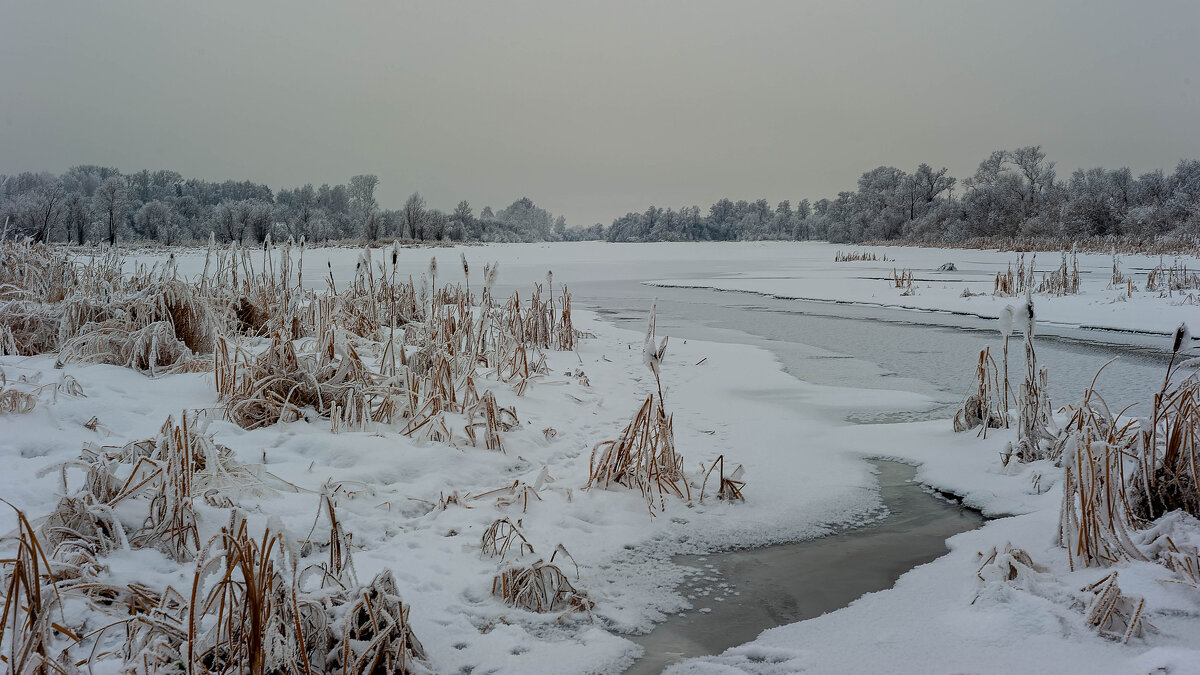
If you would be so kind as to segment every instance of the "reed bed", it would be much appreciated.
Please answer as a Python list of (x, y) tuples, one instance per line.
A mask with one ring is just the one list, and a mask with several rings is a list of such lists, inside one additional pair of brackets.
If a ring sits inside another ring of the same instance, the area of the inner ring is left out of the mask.
[(1176, 259), (1168, 266), (1160, 259), (1159, 265), (1149, 271), (1145, 285), (1145, 290), (1149, 292), (1156, 292), (1170, 296), (1177, 292), (1183, 292), (1200, 289), (1200, 274), (1193, 270), (1189, 270), (1185, 262)]
[[(1015, 297), (1032, 292), (1049, 295), (1060, 296), (1080, 293), (1080, 282), (1077, 252), (1073, 248), (1069, 254), (1064, 248), (1060, 266), (1042, 274), (1039, 282), (1035, 271), (1036, 261), (1036, 254), (1031, 256), (1028, 267), (1025, 265), (1024, 253), (1019, 254), (1015, 270), (1011, 261), (1005, 271), (997, 273), (994, 279), (993, 296)], [(1116, 266), (1116, 258), (1114, 253), (1114, 275), (1120, 274)]]
[(1047, 273), (1043, 273), (1042, 279), (1036, 290), (1037, 293), (1058, 296), (1078, 294), (1080, 289), (1080, 284), (1077, 253), (1073, 250), (1069, 258), (1065, 249), (1062, 253), (1062, 259), (1059, 267)]
[[(583, 336), (572, 324), (570, 291), (549, 276), (528, 295), (499, 300), (492, 294), (498, 267), (488, 264), (477, 287), (463, 258), (464, 285), (442, 281), (435, 260), (419, 279), (398, 275), (398, 253), (362, 251), (352, 281), (339, 284), (329, 269), (308, 272), (310, 281), (328, 272), (323, 292), (305, 287), (304, 242), (254, 248), (209, 245), (202, 274), (194, 279), (180, 278), (173, 256), (155, 266), (133, 264), (112, 248), (85, 259), (37, 243), (0, 242), (0, 348), (6, 354), (58, 353), (58, 361), (120, 365), (153, 377), (211, 369), (221, 410), (169, 417), (157, 436), (119, 446), (86, 445), (79, 459), (56, 468), (64, 496), (38, 529), (25, 523), (14, 544), (16, 555), (0, 562), (6, 609), (0, 643), (7, 668), (19, 672), (66, 672), (118, 660), (126, 672), (282, 672), (431, 673), (390, 571), (362, 586), (356, 581), (350, 554), (352, 537), (336, 514), (332, 488), (324, 490), (318, 518), (327, 513), (329, 541), (294, 540), (275, 521), (255, 534), (238, 511), (241, 501), (273, 492), (257, 472), (239, 462), (204, 429), (215, 412), (248, 430), (282, 422), (326, 420), (334, 432), (385, 428), (428, 442), (477, 445), (503, 452), (503, 434), (519, 425), (515, 407), (501, 399), (519, 395), (547, 372), (545, 350), (573, 350)], [(106, 582), (105, 558), (118, 549), (155, 548), (180, 563), (196, 565), (191, 591)], [(575, 611), (592, 607), (552, 561), (510, 578), (517, 605), (541, 598), (547, 608)], [(66, 375), (57, 384), (38, 387), (0, 377), (0, 413), (27, 413), (47, 386), (57, 394), (84, 395)], [(501, 518), (490, 531), (493, 553), (533, 552), (516, 524)], [(518, 481), (485, 494), (501, 507), (540, 500), (536, 487)], [(65, 601), (90, 607), (89, 633), (53, 614)], [(230, 523), (205, 542), (214, 525), (204, 522), (213, 509), (229, 511)]]
[[(227, 450), (196, 428), (195, 418), (183, 417), (178, 425), (168, 418), (159, 437), (112, 448), (86, 447), (80, 461), (62, 467), (64, 487), (68, 469), (84, 469), (83, 487), (66, 497), (38, 529), (18, 510), (19, 530), (15, 557), (0, 560), (5, 606), (0, 642), (13, 672), (70, 672), (114, 659), (124, 664), (124, 672), (151, 673), (174, 667), (208, 673), (345, 672), (429, 673), (425, 652), (413, 633), (390, 571), (382, 573), (364, 587), (354, 582), (348, 535), (343, 529), (327, 492), (322, 498), (330, 521), (329, 563), (302, 564), (303, 546), (274, 525), (253, 536), (232, 497), (262, 494), (253, 475), (232, 461)], [(181, 562), (196, 561), (191, 591), (105, 582), (104, 556), (118, 549), (157, 547)], [(209, 505), (230, 508), (230, 523), (201, 547), (197, 538), (199, 517), (191, 505), (199, 494)], [(61, 606), (81, 601), (107, 619), (91, 633), (71, 625)], [(137, 500), (144, 506), (145, 521), (137, 528), (116, 518), (115, 506)], [(316, 588), (305, 580), (321, 578)]]
[(920, 247), (935, 246), (942, 248), (1009, 251), (1021, 253), (1052, 252), (1066, 250), (1077, 250), (1084, 253), (1109, 253), (1115, 250), (1121, 254), (1171, 255), (1190, 255), (1200, 257), (1200, 238), (1194, 235), (1154, 236), (1109, 235), (1078, 238), (1073, 236), (1043, 237), (1024, 236), (1018, 237), (975, 237), (954, 241), (925, 242), (905, 240), (865, 241), (864, 246), (903, 246)]
[[(1200, 512), (1200, 475), (1197, 471), (1196, 439), (1200, 421), (1200, 360), (1186, 358), (1183, 352), (1190, 347), (1186, 326), (1181, 326), (1174, 335), (1173, 355), (1160, 391), (1154, 394), (1149, 417), (1138, 419), (1127, 418), (1124, 411), (1113, 412), (1096, 390), (1096, 377), (1085, 392), (1081, 403), (1068, 408), (1069, 418), (1054, 440), (1054, 454), (1064, 467), (1063, 496), (1059, 525), (1059, 542), (1066, 550), (1070, 568), (1109, 567), (1134, 561), (1150, 561), (1171, 572), (1171, 580), (1200, 589), (1200, 549), (1179, 534), (1192, 530)], [(1106, 638), (1125, 643), (1153, 628), (1145, 619), (1145, 599), (1123, 593), (1118, 583), (1117, 569), (1081, 590), (1086, 600), (1085, 623)]]
[[(210, 242), (202, 274), (195, 280), (179, 280), (173, 261), (154, 267), (134, 266), (131, 273), (119, 255), (110, 252), (85, 264), (67, 262), (49, 249), (29, 244), (6, 244), (5, 253), (23, 264), (24, 275), (39, 292), (6, 304), (0, 322), (6, 351), (21, 353), (59, 351), (59, 360), (122, 365), (152, 376), (214, 369), (219, 397), (232, 420), (246, 429), (303, 419), (327, 419), (335, 431), (358, 430), (399, 423), (404, 434), (434, 442), (481, 441), (492, 450), (503, 449), (499, 434), (517, 424), (514, 408), (498, 404), (494, 391), (478, 391), (476, 378), (490, 376), (513, 387), (519, 395), (546, 370), (542, 349), (573, 349), (579, 336), (572, 323), (570, 293), (565, 287), (544, 297), (539, 284), (526, 304), (515, 294), (504, 304), (491, 296), (497, 267), (486, 265), (481, 300), (460, 285), (428, 286), (437, 280), (435, 263), (420, 283), (397, 274), (397, 247), (381, 261), (364, 249), (351, 282), (340, 289), (330, 269), (323, 294), (303, 287), (305, 243), (265, 244), (260, 252), (233, 244), (223, 249)], [(247, 348), (241, 338), (270, 337), (270, 346)], [(56, 275), (48, 272), (61, 267), (75, 271)]]
[(841, 262), (876, 261), (888, 261), (886, 254), (879, 254), (869, 251), (852, 251), (845, 253), (839, 250), (835, 252), (834, 262)]
[(1036, 261), (1036, 254), (1031, 257), (1029, 266), (1026, 267), (1023, 253), (1018, 256), (1017, 265), (1014, 271), (1013, 264), (1009, 263), (1005, 272), (998, 272), (995, 277), (993, 295), (1007, 297), (1016, 297), (1026, 292), (1026, 290), (1032, 287), (1034, 278), (1034, 268)]

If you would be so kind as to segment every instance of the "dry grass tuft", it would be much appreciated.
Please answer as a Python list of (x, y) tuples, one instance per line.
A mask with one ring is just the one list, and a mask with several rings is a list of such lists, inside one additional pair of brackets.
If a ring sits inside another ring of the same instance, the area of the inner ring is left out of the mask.
[(208, 543), (198, 558), (191, 594), (187, 623), (186, 663), (202, 665), (207, 672), (259, 673), (308, 670), (304, 657), (303, 635), (296, 630), (300, 625), (291, 614), (295, 609), (281, 572), (279, 552), (286, 548), (280, 534), (265, 530), (260, 540), (250, 537), (245, 521), (235, 514), (230, 524)]
[(228, 526), (207, 545), (197, 565), (187, 617), (186, 661), (216, 673), (336, 672), (359, 673), (428, 673), (425, 651), (408, 623), (408, 608), (403, 605), (390, 570), (382, 572), (367, 586), (311, 595), (300, 589), (296, 555), (281, 531), (265, 530), (260, 540), (250, 537), (245, 521), (236, 515)]
[[(66, 657), (66, 648), (55, 656), (52, 644), (56, 636), (62, 635), (77, 643), (79, 637), (67, 627), (53, 567), (37, 536), (36, 531), (24, 513), (5, 500), (1, 500), (16, 512), (19, 527), (16, 535), (17, 551), (12, 558), (0, 559), (0, 567), (3, 571), (0, 581), (4, 594), (3, 613), (0, 617), (0, 661), (12, 673), (69, 673), (70, 662)], [(56, 612), (60, 621), (54, 621)]]
[(594, 446), (589, 466), (589, 478), (586, 488), (597, 486), (609, 489), (614, 483), (639, 490), (646, 499), (651, 513), (665, 508), (665, 495), (670, 494), (690, 501), (690, 489), (684, 477), (682, 457), (676, 452), (674, 445), (672, 418), (666, 415), (656, 397), (652, 394), (642, 404), (617, 439), (600, 442)]
[(1130, 512), (1125, 475), (1127, 461), (1136, 455), (1136, 439), (1133, 422), (1120, 423), (1090, 386), (1081, 405), (1076, 408), (1055, 444), (1055, 454), (1061, 457), (1064, 468), (1063, 503), (1060, 513), (1059, 540), (1068, 549), (1068, 558), (1072, 569), (1077, 566), (1107, 565), (1123, 560), (1146, 559), (1132, 539), (1131, 531), (1135, 524)]
[(343, 635), (340, 645), (340, 659), (326, 664), (327, 669), (366, 675), (382, 673), (402, 675), (432, 672), (425, 663), (427, 657), (424, 648), (416, 637), (409, 623), (409, 608), (404, 605), (400, 597), (391, 571), (385, 570), (375, 577), (371, 584), (359, 591), (358, 597), (350, 607), (343, 624)]
[(993, 295), (1008, 297), (1017, 297), (1033, 286), (1034, 265), (1036, 260), (1036, 255), (1031, 257), (1030, 264), (1027, 269), (1023, 253), (1018, 256), (1018, 262), (1015, 271), (1010, 261), (1005, 272), (996, 273)]
[(332, 419), (336, 428), (365, 429), (367, 422), (390, 422), (396, 411), (398, 388), (378, 374), (369, 371), (355, 349), (349, 343), (336, 341), (332, 333), (315, 354), (298, 354), (293, 343), (277, 332), (268, 349), (254, 358), (235, 350), (233, 357), (225, 340), (219, 340), (215, 358), (215, 368), (218, 396), (226, 406), (228, 417), (239, 426), (248, 429), (304, 419), (306, 410), (312, 410), (317, 416)]
[(745, 502), (742, 491), (746, 483), (740, 479), (744, 473), (743, 467), (739, 464), (728, 477), (724, 473), (724, 456), (720, 455), (708, 470), (702, 483), (699, 501), (703, 504), (704, 491), (713, 469), (719, 469), (719, 485), (717, 496), (719, 500), (730, 502)]
[(643, 361), (654, 376), (657, 389), (657, 398), (652, 393), (639, 408), (617, 439), (597, 443), (593, 448), (589, 464), (589, 479), (585, 487), (601, 486), (608, 490), (614, 483), (640, 490), (653, 517), (656, 509), (665, 510), (665, 495), (670, 494), (691, 501), (690, 488), (684, 474), (682, 456), (675, 451), (673, 428), (673, 417), (665, 414), (661, 381), (661, 365), (667, 346), (667, 337), (659, 343), (656, 339), (656, 299), (651, 308), (643, 350)]
[(0, 389), (0, 414), (26, 414), (32, 411), (36, 406), (37, 401), (36, 397), (29, 393), (15, 388), (5, 386)]
[(496, 575), (493, 582), (492, 593), (511, 606), (529, 611), (541, 613), (561, 611), (563, 616), (578, 611), (589, 612), (594, 605), (584, 592), (574, 587), (558, 566), (539, 560), (527, 566), (511, 567)]
[(526, 553), (533, 554), (535, 550), (516, 525), (505, 517), (494, 521), (484, 533), (481, 542), (481, 555), (500, 558), (502, 561), (515, 544), (518, 558)]
[(1026, 369), (1025, 377), (1019, 388), (1017, 396), (1018, 414), (1018, 443), (1014, 451), (1019, 462), (1029, 462), (1052, 457), (1055, 434), (1051, 430), (1053, 422), (1052, 411), (1048, 393), (1048, 371), (1044, 366), (1039, 369), (1034, 342), (1036, 319), (1031, 295), (1028, 291), (1024, 308), (1024, 345)]
[(1094, 595), (1085, 613), (1085, 622), (1103, 637), (1126, 644), (1134, 637), (1143, 637), (1147, 623), (1143, 620), (1144, 598), (1124, 595), (1117, 583), (1118, 573), (1115, 570), (1098, 581), (1081, 590)]

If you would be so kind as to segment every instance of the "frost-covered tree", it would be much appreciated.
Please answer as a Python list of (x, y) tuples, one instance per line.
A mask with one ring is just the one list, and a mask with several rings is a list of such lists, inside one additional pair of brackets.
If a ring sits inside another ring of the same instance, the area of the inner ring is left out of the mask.
[(378, 213), (378, 205), (374, 193), (379, 180), (375, 174), (359, 174), (351, 177), (348, 191), (350, 199), (350, 208), (354, 218), (362, 225), (365, 238), (370, 241), (377, 241), (381, 233), (382, 220)]
[(64, 204), (63, 220), (67, 233), (67, 241), (73, 240), (78, 244), (83, 244), (87, 235), (87, 232), (92, 220), (92, 213), (90, 200), (81, 191), (72, 191), (68, 195)]
[(107, 178), (97, 187), (93, 197), (93, 207), (100, 220), (106, 238), (110, 246), (115, 245), (117, 237), (124, 226), (125, 218), (131, 206), (125, 182), (121, 177), (113, 175)]
[(161, 240), (166, 238), (167, 231), (171, 223), (171, 208), (167, 203), (156, 199), (146, 203), (137, 210), (134, 217), (135, 227), (135, 232), (142, 238), (153, 240)]
[(406, 201), (402, 211), (402, 221), (404, 228), (403, 237), (415, 239), (424, 239), (425, 201), (418, 192), (414, 192)]
[(531, 241), (546, 240), (550, 239), (552, 235), (552, 217), (550, 213), (538, 207), (527, 197), (523, 197), (514, 202), (508, 207), (496, 214), (496, 219), (507, 226), (522, 239)]

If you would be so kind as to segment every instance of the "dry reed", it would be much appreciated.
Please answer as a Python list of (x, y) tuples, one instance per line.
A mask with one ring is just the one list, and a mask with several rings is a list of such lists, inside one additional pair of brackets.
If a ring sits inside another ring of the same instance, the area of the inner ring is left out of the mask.
[(720, 455), (709, 468), (701, 485), (699, 500), (703, 504), (704, 491), (712, 471), (718, 468), (718, 485), (717, 498), (723, 501), (732, 502), (736, 501), (741, 502), (745, 501), (742, 491), (746, 483), (741, 479), (744, 473), (743, 467), (739, 465), (726, 477), (724, 470), (724, 455)]
[(535, 550), (516, 525), (506, 517), (495, 520), (487, 529), (481, 539), (481, 555), (492, 557), (498, 557), (502, 562), (513, 546), (516, 545), (516, 554), (520, 556), (526, 553), (533, 554)]
[(1008, 417), (1005, 393), (1001, 386), (1000, 371), (990, 353), (990, 348), (985, 347), (979, 354), (974, 381), (974, 391), (966, 397), (963, 404), (955, 414), (953, 420), (953, 431), (960, 432), (980, 427), (980, 435), (985, 437), (989, 428), (1002, 428), (1008, 426)]
[(529, 611), (542, 613), (562, 611), (561, 617), (577, 611), (589, 612), (594, 604), (583, 591), (576, 588), (558, 566), (554, 565), (552, 556), (550, 564), (540, 560), (526, 566), (510, 567), (494, 577), (492, 593), (511, 606)]
[(844, 253), (839, 250), (835, 252), (834, 262), (879, 261), (888, 261), (886, 254), (878, 255), (869, 251), (852, 251), (848, 253)]

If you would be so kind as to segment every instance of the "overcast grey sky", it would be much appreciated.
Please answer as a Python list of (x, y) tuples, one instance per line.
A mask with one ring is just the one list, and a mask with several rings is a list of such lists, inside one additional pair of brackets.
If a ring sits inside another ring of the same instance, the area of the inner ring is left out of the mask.
[(1200, 1), (1168, 2), (649, 2), (212, 2), (4, 0), (0, 7), (0, 171), (61, 170), (86, 162), (128, 169), (167, 168), (209, 179), (248, 179), (278, 186), (345, 182), (354, 173), (377, 173), (381, 205), (395, 208), (414, 190), (443, 210), (465, 197), (476, 207), (501, 207), (524, 195), (579, 226), (649, 206), (707, 205), (720, 197), (779, 200), (833, 196), (879, 164), (911, 169), (924, 160), (965, 178), (991, 150), (1041, 143), (1063, 173), (1082, 166), (1172, 169), (1180, 157), (1200, 158)]

